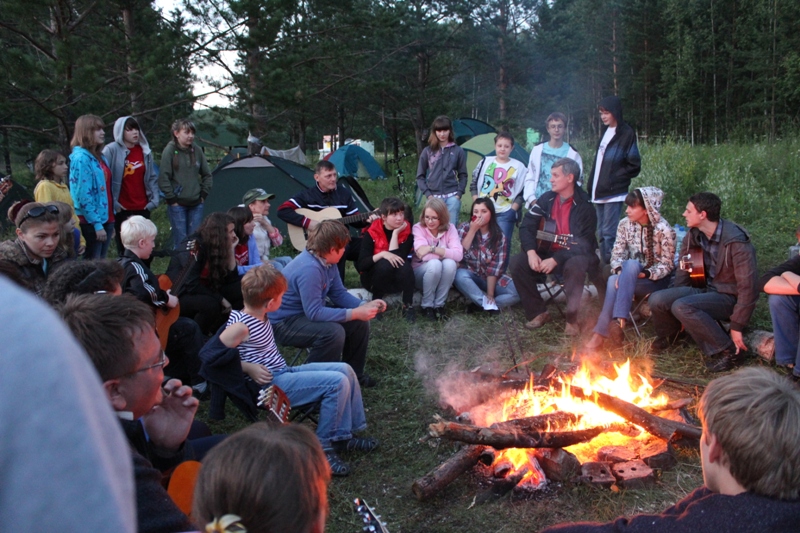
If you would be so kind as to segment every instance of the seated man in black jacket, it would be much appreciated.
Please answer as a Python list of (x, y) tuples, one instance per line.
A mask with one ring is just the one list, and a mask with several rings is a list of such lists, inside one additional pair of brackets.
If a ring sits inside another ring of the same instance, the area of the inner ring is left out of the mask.
[(640, 515), (629, 518), (619, 518), (607, 524), (582, 523), (561, 525), (546, 529), (541, 533), (611, 533), (616, 532), (641, 533), (754, 533), (758, 532), (785, 533), (798, 531), (800, 516), (800, 390), (788, 379), (766, 368), (748, 367), (715, 380), (708, 385), (700, 401), (698, 412), (703, 424), (703, 434), (700, 441), (701, 461), (705, 486), (697, 489), (659, 515)]
[(173, 378), (162, 387), (164, 368), (169, 362), (155, 333), (153, 314), (149, 307), (129, 295), (92, 294), (69, 297), (60, 310), (63, 319), (88, 354), (100, 376), (107, 396), (121, 423), (129, 442), (134, 468), (137, 504), (138, 528), (140, 532), (172, 532), (195, 530), (188, 518), (174, 504), (162, 486), (162, 473), (189, 458), (194, 458), (187, 447), (186, 441), (199, 401), (192, 396), (192, 389)]
[[(589, 202), (588, 196), (576, 183), (581, 169), (573, 159), (561, 158), (554, 163), (551, 170), (552, 190), (541, 195), (524, 218), (519, 231), (522, 251), (511, 258), (509, 270), (520, 296), (527, 321), (525, 328), (537, 329), (551, 320), (537, 286), (538, 283), (544, 283), (548, 274), (555, 273), (562, 277), (567, 301), (565, 334), (572, 336), (579, 335), (578, 314), (587, 272), (597, 287), (605, 287), (600, 280), (595, 281), (600, 275), (596, 236), (597, 220), (595, 210)], [(554, 234), (567, 236), (564, 243), (541, 241), (537, 235), (542, 218), (555, 223)]]
[[(313, 228), (319, 222), (296, 212), (297, 209), (307, 209), (313, 211), (319, 211), (330, 207), (338, 209), (342, 217), (349, 217), (358, 214), (358, 208), (350, 191), (338, 183), (338, 176), (335, 166), (328, 161), (322, 160), (316, 164), (314, 176), (317, 185), (302, 191), (282, 204), (278, 209), (278, 217), (290, 225), (307, 230)], [(358, 261), (361, 249), (361, 237), (351, 238), (342, 257), (337, 266), (342, 280), (344, 280), (344, 271), (347, 260)], [(380, 217), (374, 213), (366, 217), (366, 222), (357, 222), (351, 224), (355, 227), (363, 228)]]

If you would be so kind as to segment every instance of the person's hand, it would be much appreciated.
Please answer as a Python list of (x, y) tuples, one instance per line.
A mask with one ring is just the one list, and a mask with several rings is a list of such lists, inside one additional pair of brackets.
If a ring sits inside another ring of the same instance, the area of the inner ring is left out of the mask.
[(352, 316), (353, 320), (368, 321), (372, 319), (380, 312), (385, 311), (387, 305), (382, 299), (377, 299), (353, 309), (352, 310)]
[(224, 298), (223, 298), (221, 302), (222, 312), (224, 314), (228, 313), (232, 310), (232, 306), (228, 300)]
[(487, 294), (486, 297), (486, 304), (491, 305), (496, 305), (496, 303), (494, 297)]
[(473, 193), (472, 198), (473, 203), (476, 199), (477, 201), (478, 195), (474, 195)]
[(393, 253), (385, 250), (382, 254), (382, 258), (387, 260), (391, 265), (392, 267), (397, 268), (401, 267), (404, 263), (403, 258)]
[(541, 259), (535, 251), (532, 250), (527, 252), (529, 267), (534, 271), (539, 272), (541, 267)]
[(376, 213), (371, 213), (367, 219), (367, 223), (371, 223), (381, 217)]
[(736, 347), (736, 351), (737, 355), (740, 351), (747, 351), (748, 349), (744, 342), (742, 332), (740, 331), (731, 330), (730, 335)]
[(198, 400), (192, 396), (192, 388), (184, 385), (177, 379), (171, 379), (163, 387), (163, 398), (160, 404), (156, 405), (146, 414), (142, 418), (143, 425), (150, 439), (157, 447), (169, 450), (177, 450), (186, 439), (199, 404)]
[(105, 242), (108, 238), (107, 232), (103, 229), (96, 231), (96, 240), (99, 242)]
[(169, 309), (174, 308), (179, 304), (179, 300), (176, 296), (172, 295), (170, 291), (168, 289), (167, 293), (168, 297), (167, 306)]
[(540, 261), (540, 269), (539, 271), (545, 274), (549, 274), (557, 267), (557, 262), (552, 258), (548, 258)]
[(432, 252), (433, 248), (432, 246), (422, 246), (416, 250), (416, 255), (417, 253), (418, 258), (422, 259), (424, 256)]
[(260, 385), (264, 385), (269, 383), (272, 381), (273, 377), (272, 373), (265, 366), (258, 364), (245, 362), (241, 362), (242, 370), (255, 382)]
[(472, 217), (469, 224), (469, 231), (473, 233), (475, 233), (479, 230), (482, 225), (483, 221), (482, 216), (477, 216), (479, 217)]
[(638, 278), (641, 279), (643, 279), (647, 277), (648, 276), (644, 273), (646, 272), (641, 272), (638, 274)]
[(317, 226), (319, 223), (318, 221), (311, 219), (310, 221), (309, 219), (308, 230), (310, 230)]
[(402, 225), (394, 230), (393, 229), (393, 233), (398, 233), (398, 234), (408, 227), (408, 222), (406, 221), (404, 221)]
[(82, 255), (84, 254), (86, 249), (85, 245), (79, 245), (79, 247), (77, 251), (77, 255)]

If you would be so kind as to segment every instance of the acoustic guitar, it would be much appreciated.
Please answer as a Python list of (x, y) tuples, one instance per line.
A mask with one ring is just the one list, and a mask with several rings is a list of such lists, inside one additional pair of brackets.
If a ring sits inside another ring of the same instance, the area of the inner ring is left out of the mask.
[[(172, 308), (165, 306), (157, 309), (155, 315), (156, 331), (161, 344), (162, 350), (166, 350), (170, 327), (177, 321), (180, 316), (180, 305), (179, 304)], [(193, 263), (192, 259), (197, 261), (197, 248), (196, 241), (192, 240), (187, 242), (187, 250), (190, 254), (190, 258), (179, 273), (175, 283), (165, 274), (159, 275), (158, 278), (159, 287), (165, 292), (172, 289), (173, 295), (177, 296), (182, 286)]]
[(706, 288), (707, 284), (706, 275), (704, 264), (704, 257), (702, 248), (699, 246), (689, 246), (687, 253), (680, 258), (679, 265), (681, 270), (688, 272), (691, 286), (695, 288)]
[(574, 239), (572, 234), (558, 234), (556, 221), (542, 217), (540, 221), (539, 228), (536, 233), (537, 245), (537, 253), (546, 253), (551, 251), (553, 245), (557, 245), (565, 249), (570, 249), (572, 245), (578, 244)]
[[(295, 212), (305, 217), (318, 222), (325, 220), (336, 220), (341, 223), (346, 225), (352, 223), (361, 222), (366, 220), (372, 215), (377, 213), (377, 210), (372, 212), (360, 213), (343, 217), (338, 209), (331, 207), (316, 211), (304, 208), (297, 209)], [(306, 248), (307, 234), (307, 229), (290, 224), (287, 224), (288, 235), (293, 246), (297, 251), (302, 251)]]

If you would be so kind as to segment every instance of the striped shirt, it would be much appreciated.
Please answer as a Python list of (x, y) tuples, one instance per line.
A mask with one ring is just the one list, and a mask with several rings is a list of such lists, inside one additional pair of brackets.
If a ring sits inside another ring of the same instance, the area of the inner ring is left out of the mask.
[(226, 326), (241, 322), (246, 325), (249, 331), (249, 335), (238, 347), (242, 361), (265, 366), (271, 372), (275, 372), (284, 368), (287, 364), (278, 349), (275, 341), (272, 328), (269, 321), (263, 321), (243, 311), (232, 310)]

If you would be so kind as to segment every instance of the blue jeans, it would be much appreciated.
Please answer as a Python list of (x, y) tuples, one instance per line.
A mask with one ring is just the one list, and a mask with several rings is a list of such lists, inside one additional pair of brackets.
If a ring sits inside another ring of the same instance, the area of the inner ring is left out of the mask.
[(167, 211), (172, 230), (173, 246), (176, 251), (180, 245), (187, 237), (195, 232), (201, 223), (203, 218), (204, 205), (201, 201), (198, 205), (191, 207), (182, 206), (177, 204), (167, 206)]
[(602, 262), (607, 265), (610, 261), (611, 253), (615, 242), (617, 229), (620, 221), (620, 216), (624, 202), (611, 202), (603, 204), (594, 204), (597, 216), (597, 225), (599, 236), (599, 243)]
[(272, 326), (275, 338), (280, 345), (302, 348), (309, 348), (308, 363), (344, 362), (351, 366), (359, 378), (363, 377), (366, 360), (370, 329), (369, 322), (355, 320), (343, 323), (331, 322), (316, 322), (309, 319), (303, 314), (298, 314)]
[[(630, 259), (623, 262), (620, 274), (609, 276), (604, 304), (596, 325), (593, 331), (604, 337), (609, 336), (609, 322), (615, 318), (628, 318), (634, 297), (640, 297), (668, 287), (670, 279), (669, 275), (661, 280), (639, 279), (638, 275), (642, 270), (642, 265), (636, 260)], [(619, 279), (619, 289), (615, 288)]]
[(734, 346), (732, 339), (718, 323), (717, 320), (728, 320), (732, 314), (737, 300), (735, 296), (716, 292), (713, 288), (705, 289), (686, 287), (675, 287), (652, 293), (649, 299), (653, 322), (657, 335), (662, 338), (673, 338), (680, 330), (681, 324), (706, 356), (712, 356)]
[(782, 366), (795, 365), (794, 374), (800, 376), (800, 296), (784, 295), (769, 295), (768, 301), (773, 325), (775, 348), (775, 363)]
[(456, 274), (457, 266), (456, 262), (451, 259), (433, 259), (424, 262), (414, 270), (415, 282), (416, 287), (422, 291), (422, 298), (421, 307), (426, 308), (437, 308), (444, 307), (450, 289), (453, 283)]
[(505, 260), (504, 269), (507, 268), (510, 257), (512, 239), (514, 230), (519, 212), (512, 209), (510, 209), (503, 213), (497, 213), (496, 218), (497, 222), (506, 240)]
[(98, 259), (106, 259), (108, 250), (110, 244), (113, 239), (114, 229), (114, 222), (102, 224), (105, 231), (106, 231), (107, 237), (105, 241), (97, 241), (96, 234), (93, 224), (80, 224), (81, 230), (86, 242), (86, 246), (83, 258), (87, 260)]
[(457, 226), (458, 224), (459, 216), (461, 208), (461, 200), (456, 196), (452, 196), (444, 200), (450, 217), (450, 223), (451, 223)]
[(285, 267), (292, 259), (292, 257), (286, 256), (279, 256), (281, 257), (271, 258), (268, 262), (274, 266), (278, 271), (282, 271)]
[[(459, 268), (456, 273), (454, 284), (457, 289), (474, 304), (482, 307), (483, 303), (483, 298), (486, 293), (487, 287), (487, 281), (468, 269), (464, 268)], [(520, 297), (512, 280), (506, 287), (500, 286), (499, 280), (495, 287), (495, 302), (499, 308), (505, 308), (520, 302)]]
[(349, 440), (354, 432), (361, 431), (366, 428), (366, 421), (363, 407), (361, 390), (355, 373), (349, 365), (342, 363), (311, 363), (293, 367), (288, 366), (274, 373), (273, 382), (285, 392), (292, 405), (304, 405), (321, 401), (319, 422), (317, 426), (316, 433), (323, 448), (330, 448), (331, 442)]

